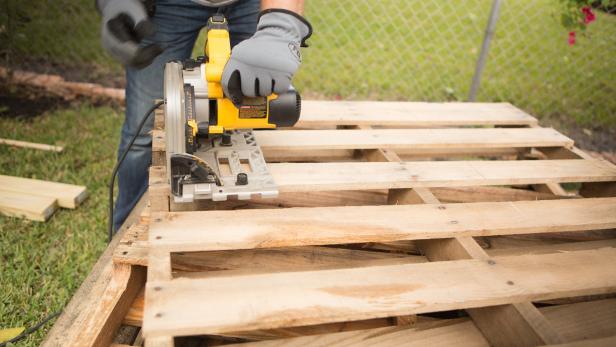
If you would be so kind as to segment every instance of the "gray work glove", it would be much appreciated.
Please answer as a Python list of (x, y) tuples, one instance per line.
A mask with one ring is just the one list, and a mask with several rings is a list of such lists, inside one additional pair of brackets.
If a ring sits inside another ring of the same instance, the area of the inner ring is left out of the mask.
[(155, 28), (149, 18), (143, 3), (138, 0), (97, 0), (96, 4), (99, 11), (102, 15), (102, 23), (101, 34), (102, 44), (109, 54), (121, 62), (122, 64), (138, 68), (142, 68), (150, 64), (163, 50), (161, 46), (157, 44), (151, 44), (143, 47), (139, 45), (142, 40), (147, 37), (151, 37), (155, 32)]
[(312, 27), (303, 17), (290, 11), (279, 9), (268, 9), (261, 13), (255, 34), (250, 38), (243, 41), (233, 48), (230, 58), (225, 66), (221, 81), (225, 95), (237, 105), (241, 104), (243, 97), (268, 96), (274, 93), (280, 94), (288, 91), (293, 76), (301, 63), (300, 46), (305, 46), (305, 41), (312, 33)]

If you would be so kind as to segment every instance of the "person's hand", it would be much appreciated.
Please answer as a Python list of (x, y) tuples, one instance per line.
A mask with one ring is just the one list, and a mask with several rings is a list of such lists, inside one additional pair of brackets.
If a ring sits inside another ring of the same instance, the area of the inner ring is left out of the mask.
[(237, 105), (241, 104), (243, 96), (252, 97), (259, 96), (264, 97), (275, 93), (279, 94), (286, 92), (289, 88), (293, 77), (301, 62), (300, 46), (305, 46), (304, 42), (312, 33), (311, 25), (301, 16), (290, 11), (279, 9), (268, 9), (261, 13), (256, 32), (251, 38), (243, 41), (233, 48), (230, 58), (225, 66), (222, 77), (222, 84), (225, 95)]
[(120, 61), (122, 64), (138, 68), (142, 68), (150, 64), (163, 50), (161, 46), (157, 44), (152, 44), (145, 46), (140, 46), (142, 39), (152, 36), (155, 32), (155, 28), (153, 24), (149, 19), (145, 8), (142, 2), (138, 0), (97, 0), (97, 6), (102, 15), (102, 20), (101, 37), (103, 46), (111, 56)]

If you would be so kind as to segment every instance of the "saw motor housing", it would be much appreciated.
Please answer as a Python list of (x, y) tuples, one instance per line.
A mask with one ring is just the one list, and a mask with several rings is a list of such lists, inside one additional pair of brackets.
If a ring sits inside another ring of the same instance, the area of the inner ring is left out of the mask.
[(168, 176), (175, 202), (190, 202), (197, 199), (226, 200), (231, 196), (243, 200), (257, 197), (276, 197), (279, 191), (267, 168), (262, 152), (256, 142), (252, 129), (270, 129), (293, 126), (299, 119), (301, 108), (301, 97), (292, 87), (284, 94), (273, 94), (267, 97), (245, 97), (238, 106), (224, 94), (221, 82), (222, 74), (231, 52), (227, 20), (218, 13), (208, 20), (205, 56), (182, 62), (173, 61), (166, 64), (164, 75), (166, 145)]

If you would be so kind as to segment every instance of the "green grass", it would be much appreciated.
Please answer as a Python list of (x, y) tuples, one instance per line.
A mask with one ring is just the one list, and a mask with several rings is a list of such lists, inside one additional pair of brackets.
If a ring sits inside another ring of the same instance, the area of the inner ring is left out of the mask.
[[(327, 98), (431, 101), (466, 100), (491, 2), (480, 0), (434, 1), (385, 0), (378, 1), (330, 0), (311, 0), (307, 2), (306, 15), (313, 24), (314, 34), (310, 41), (311, 47), (304, 50), (304, 62), (294, 84), (305, 94)], [(590, 25), (585, 35), (578, 34), (578, 43), (571, 48), (567, 43), (567, 30), (560, 23), (560, 0), (518, 0), (504, 2), (478, 97), (479, 101), (508, 101), (540, 117), (553, 117), (572, 120), (585, 127), (616, 126), (616, 66), (616, 16), (597, 12), (597, 20)], [(0, 47), (13, 51), (15, 57), (34, 57), (71, 66), (87, 65), (89, 74), (103, 77), (103, 71), (120, 74), (120, 68), (101, 50), (98, 31), (100, 20), (89, 0), (65, 0), (38, 2), (7, 0), (6, 11), (0, 11)], [(195, 56), (202, 50), (202, 36), (195, 49)]]
[[(89, 272), (93, 264), (106, 246), (107, 182), (114, 160), (121, 122), (121, 114), (109, 108), (94, 108), (90, 106), (79, 106), (72, 109), (48, 113), (34, 120), (0, 119), (0, 137), (19, 139), (45, 143), (65, 145), (65, 152), (57, 153), (0, 146), (0, 170), (2, 174), (50, 180), (87, 186), (89, 198), (75, 210), (62, 209), (57, 211), (47, 223), (36, 222), (0, 216), (0, 328), (23, 326), (29, 327), (41, 320), (48, 314), (62, 308)], [(38, 346), (52, 323), (22, 342), (18, 346)]]

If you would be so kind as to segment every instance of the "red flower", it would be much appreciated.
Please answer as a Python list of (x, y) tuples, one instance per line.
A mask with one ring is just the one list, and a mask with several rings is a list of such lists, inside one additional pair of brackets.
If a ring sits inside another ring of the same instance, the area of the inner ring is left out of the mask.
[(587, 6), (582, 8), (582, 11), (585, 17), (584, 19), (584, 23), (587, 24), (591, 23), (591, 22), (595, 21), (596, 17), (591, 8)]
[(572, 46), (576, 43), (576, 35), (575, 31), (570, 31), (572, 32), (569, 32), (568, 43), (571, 47)]

